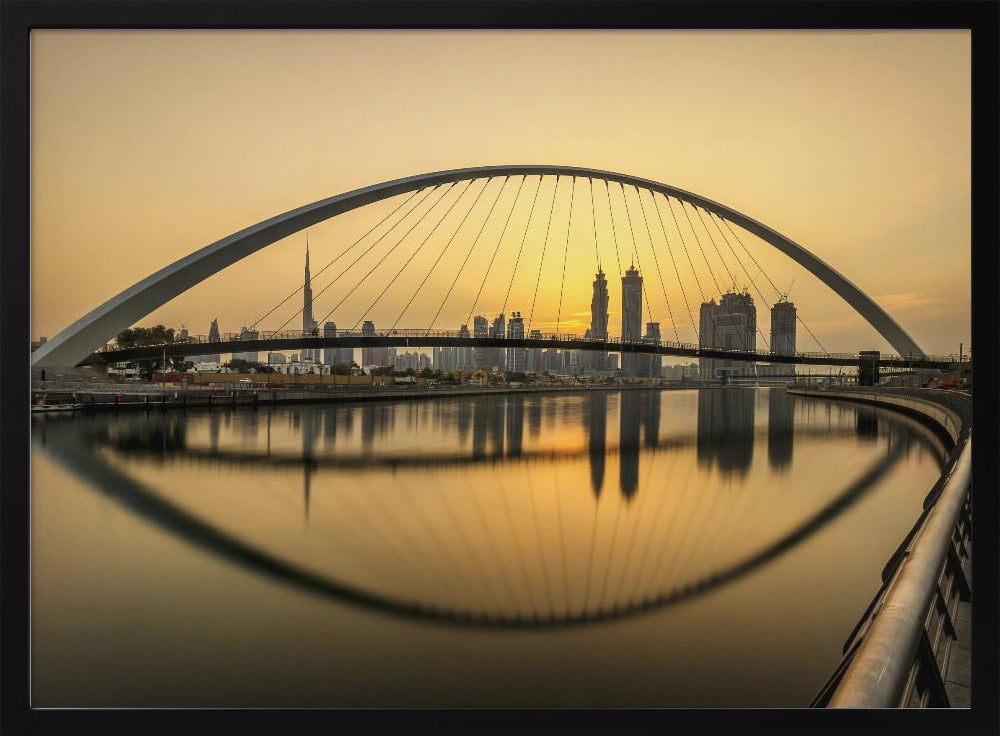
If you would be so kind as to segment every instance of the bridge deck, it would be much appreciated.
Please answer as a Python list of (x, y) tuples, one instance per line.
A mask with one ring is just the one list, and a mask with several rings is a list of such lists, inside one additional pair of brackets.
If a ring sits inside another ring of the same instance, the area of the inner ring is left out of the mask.
[[(368, 347), (427, 348), (442, 347), (576, 350), (602, 352), (632, 353), (753, 362), (816, 365), (857, 366), (860, 356), (849, 353), (806, 353), (782, 354), (763, 351), (743, 351), (704, 347), (695, 344), (671, 342), (627, 341), (611, 338), (604, 340), (565, 334), (555, 334), (540, 338), (466, 337), (455, 331), (407, 329), (372, 335), (353, 334), (325, 337), (302, 332), (285, 332), (269, 334), (255, 339), (241, 339), (239, 335), (225, 335), (218, 341), (209, 341), (207, 337), (191, 337), (188, 341), (124, 348), (109, 348), (94, 354), (82, 363), (115, 362), (173, 357), (300, 349), (364, 348)], [(919, 358), (886, 355), (879, 358), (881, 367), (932, 368), (946, 368), (957, 362), (950, 357), (930, 356)]]

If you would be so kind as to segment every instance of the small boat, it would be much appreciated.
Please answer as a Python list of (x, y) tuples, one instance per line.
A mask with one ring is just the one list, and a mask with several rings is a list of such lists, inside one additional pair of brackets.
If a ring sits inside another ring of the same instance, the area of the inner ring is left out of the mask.
[(64, 404), (42, 405), (31, 405), (31, 413), (37, 413), (60, 412), (81, 410), (83, 408), (83, 404), (76, 403), (78, 404)]

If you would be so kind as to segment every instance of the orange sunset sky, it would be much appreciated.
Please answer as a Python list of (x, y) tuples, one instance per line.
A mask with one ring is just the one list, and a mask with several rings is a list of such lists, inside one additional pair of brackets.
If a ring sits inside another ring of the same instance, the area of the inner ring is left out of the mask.
[[(954, 354), (971, 340), (971, 37), (968, 31), (818, 32), (562, 31), (35, 31), (31, 35), (31, 334), (51, 337), (87, 312), (152, 272), (241, 228), (312, 201), (389, 179), (450, 168), (496, 164), (566, 164), (633, 174), (693, 191), (752, 216), (809, 249), (876, 299), (929, 354)], [(253, 322), (301, 283), (306, 234), (299, 232), (194, 287), (142, 320), (205, 334), (213, 317), (227, 333)], [(553, 259), (544, 264), (533, 326), (583, 333), (588, 324), (596, 226), (611, 292), (611, 332), (620, 326), (620, 280), (600, 208), (592, 226), (588, 203), (567, 225), (569, 193), (562, 183), (554, 208)], [(830, 351), (891, 348), (837, 296), (786, 257), (748, 236), (746, 241), (770, 276), (798, 307), (800, 316)], [(320, 224), (308, 231), (314, 273), (400, 202), (399, 198)], [(692, 328), (674, 287), (644, 262), (649, 307), (667, 339), (675, 337), (667, 307), (672, 298), (678, 337), (691, 341)], [(496, 273), (507, 274), (522, 232), (536, 265), (546, 222), (527, 220), (527, 203), (513, 216)], [(366, 316), (378, 325), (391, 324), (424, 270), (416, 269)], [(467, 317), (478, 283), (460, 284), (437, 326), (453, 329)], [(332, 319), (349, 328), (383, 288), (366, 282)], [(433, 281), (399, 326), (427, 327), (443, 289)], [(515, 277), (507, 307), (528, 312), (537, 266)], [(473, 311), (492, 317), (503, 305), (503, 287), (485, 291)], [(315, 299), (318, 319), (339, 301), (348, 280)], [(301, 305), (300, 297), (261, 326), (275, 329)], [(559, 305), (560, 269), (565, 248), (566, 290)], [(800, 330), (799, 350), (818, 349)], [(539, 199), (547, 207), (552, 191), (543, 186)], [(489, 256), (469, 267), (482, 275)], [(504, 196), (512, 196), (520, 178), (508, 182)], [(535, 181), (528, 179), (521, 197), (534, 193)], [(576, 196), (590, 192), (578, 180)]]

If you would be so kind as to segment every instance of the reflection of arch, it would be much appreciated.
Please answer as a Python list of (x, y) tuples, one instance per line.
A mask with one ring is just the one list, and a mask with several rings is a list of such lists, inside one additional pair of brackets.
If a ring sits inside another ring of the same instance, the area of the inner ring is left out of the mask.
[(427, 187), (460, 181), (498, 176), (543, 175), (587, 177), (634, 186), (673, 197), (710, 212), (752, 233), (799, 263), (844, 299), (860, 314), (902, 355), (924, 356), (923, 351), (885, 311), (845, 277), (801, 246), (767, 226), (722, 204), (681, 189), (638, 177), (581, 167), (537, 165), (462, 168), (407, 177), (358, 189), (315, 202), (265, 220), (215, 242), (159, 270), (120, 293), (75, 322), (35, 351), (30, 359), (33, 368), (75, 365), (109, 339), (168, 301), (205, 279), (257, 251), (300, 230), (362, 206)]
[(528, 629), (566, 627), (606, 622), (656, 610), (719, 588), (763, 566), (799, 544), (860, 500), (906, 453), (906, 442), (898, 443), (831, 502), (775, 542), (740, 561), (701, 579), (619, 607), (570, 611), (563, 615), (494, 615), (470, 611), (434, 608), (381, 595), (321, 575), (283, 560), (235, 537), (161, 498), (152, 490), (113, 467), (93, 448), (79, 442), (77, 436), (62, 434), (72, 423), (57, 421), (43, 424), (45, 431), (35, 436), (59, 463), (81, 476), (104, 495), (181, 539), (243, 568), (298, 589), (380, 613), (445, 624), (485, 628)]
[[(218, 444), (218, 413), (213, 413), (211, 419), (216, 433), (215, 442), (207, 447), (172, 446), (169, 437), (163, 445), (161, 436), (152, 441), (130, 436), (113, 442), (103, 437), (91, 439), (97, 444), (136, 457), (144, 457), (155, 460), (176, 459), (192, 464), (204, 463), (225, 466), (248, 466), (279, 469), (303, 468), (313, 471), (348, 471), (354, 473), (405, 470), (436, 470), (487, 465), (497, 466), (568, 461), (587, 458), (601, 462), (631, 452), (635, 458), (636, 443), (632, 440), (631, 447), (609, 444), (600, 439), (583, 447), (566, 449), (526, 450), (494, 446), (492, 452), (486, 453), (485, 433), (482, 446), (458, 453), (415, 452), (386, 455), (372, 452), (326, 455), (317, 453), (306, 456), (296, 452), (279, 451), (263, 453), (236, 449), (219, 449)], [(642, 454), (672, 452), (697, 446), (703, 439), (696, 435), (660, 439), (655, 445), (643, 444)], [(919, 424), (909, 428), (917, 443), (943, 464), (945, 460), (945, 453), (936, 436)], [(837, 440), (858, 435), (856, 427), (840, 430), (796, 428), (797, 437), (809, 437), (812, 441)], [(751, 442), (771, 437), (770, 428), (757, 428), (749, 438)], [(892, 418), (883, 416), (882, 421), (892, 426)], [(484, 423), (483, 433), (489, 428)], [(595, 494), (599, 495), (595, 482)]]

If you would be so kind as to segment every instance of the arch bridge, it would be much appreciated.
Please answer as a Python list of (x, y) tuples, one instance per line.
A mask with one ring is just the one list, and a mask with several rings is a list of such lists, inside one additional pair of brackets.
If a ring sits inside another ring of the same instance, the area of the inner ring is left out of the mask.
[[(156, 355), (196, 355), (192, 348), (224, 353), (233, 340), (199, 341), (180, 347), (168, 345), (142, 347), (131, 351), (100, 349), (120, 332), (191, 287), (248, 256), (296, 232), (361, 207), (402, 195), (411, 195), (381, 222), (385, 222), (417, 195), (423, 196), (361, 255), (367, 254), (382, 240), (430, 196), (442, 190), (417, 221), (366, 276), (371, 274), (454, 188), (460, 192), (431, 231), (432, 235), (476, 182), (485, 182), (417, 291), (426, 283), (492, 181), (502, 181), (491, 207), (451, 285), (455, 286), (509, 182), (521, 180), (473, 306), (475, 310), (527, 179), (539, 178), (515, 266), (512, 282), (537, 209), (539, 223), (549, 211), (535, 292), (537, 298), (560, 182), (569, 181), (569, 219), (566, 225), (559, 299), (559, 320), (563, 313), (563, 291), (574, 211), (584, 206), (587, 196), (583, 182), (589, 183), (590, 218), (577, 214), (577, 221), (592, 219), (597, 267), (601, 266), (594, 181), (605, 183), (607, 212), (619, 273), (628, 255), (626, 232), (631, 235), (633, 266), (641, 265), (638, 234), (645, 232), (676, 341), (640, 338), (635, 324), (632, 334), (615, 341), (607, 334), (607, 306), (600, 340), (566, 335), (557, 326), (555, 338), (541, 341), (518, 335), (500, 342), (495, 336), (460, 337), (433, 328), (407, 331), (395, 329), (417, 294), (407, 303), (393, 328), (378, 335), (321, 337), (307, 330), (294, 336), (278, 330), (263, 339), (239, 342), (232, 350), (387, 346), (408, 347), (463, 346), (545, 348), (652, 354), (790, 363), (837, 365), (857, 364), (858, 355), (747, 349), (733, 350), (702, 340), (684, 287), (689, 275), (680, 273), (686, 259), (704, 304), (727, 283), (735, 286), (741, 270), (767, 307), (767, 302), (757, 285), (750, 269), (759, 265), (732, 227), (740, 228), (794, 260), (842, 298), (898, 352), (895, 362), (927, 367), (947, 365), (946, 359), (930, 359), (900, 325), (867, 294), (821, 259), (781, 233), (736, 210), (698, 194), (644, 178), (591, 168), (551, 165), (503, 165), (454, 169), (410, 176), (357, 189), (299, 207), (233, 233), (151, 274), (74, 322), (31, 354), (31, 366), (39, 368), (76, 365), (102, 360), (139, 359)], [(667, 294), (671, 264), (697, 341), (684, 344), (678, 328), (684, 315)], [(556, 178), (550, 205), (538, 196), (546, 177)], [(429, 238), (428, 234), (388, 285), (393, 286)], [(651, 296), (656, 299), (650, 276), (650, 287), (639, 285), (652, 318)], [(308, 280), (303, 292), (310, 321), (312, 289)], [(613, 213), (612, 194), (624, 205), (624, 217)], [(743, 248), (753, 265), (740, 256), (729, 235)], [(449, 288), (434, 318), (435, 322), (453, 291)], [(551, 237), (557, 260), (561, 234)], [(456, 258), (440, 266), (449, 276)], [(379, 302), (377, 298), (357, 323)], [(411, 272), (400, 283), (416, 278)], [(658, 246), (660, 232), (666, 248)], [(678, 219), (675, 201), (684, 217)], [(734, 257), (727, 261), (726, 246)], [(360, 239), (337, 258), (354, 248)]]

